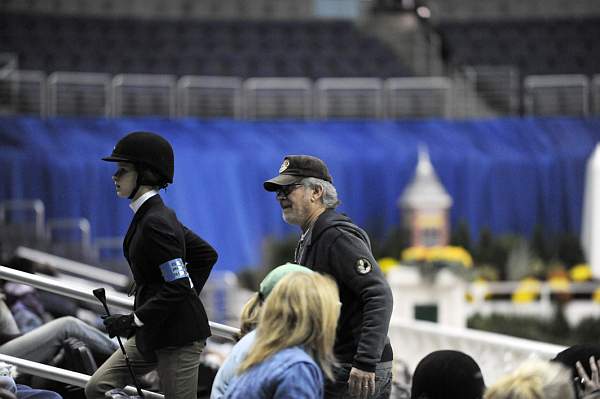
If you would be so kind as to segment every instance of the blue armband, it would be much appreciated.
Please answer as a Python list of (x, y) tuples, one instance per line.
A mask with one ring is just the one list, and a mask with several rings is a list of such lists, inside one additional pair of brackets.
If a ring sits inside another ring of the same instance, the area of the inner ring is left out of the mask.
[(164, 263), (159, 266), (163, 277), (166, 282), (171, 282), (183, 278), (189, 278), (186, 266), (181, 258), (177, 258), (171, 260)]

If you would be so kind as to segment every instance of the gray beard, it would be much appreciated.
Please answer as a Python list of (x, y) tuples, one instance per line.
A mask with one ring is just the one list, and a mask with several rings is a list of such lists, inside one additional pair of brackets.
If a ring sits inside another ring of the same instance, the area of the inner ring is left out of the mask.
[(288, 224), (293, 225), (301, 225), (301, 221), (294, 220), (294, 218), (292, 215), (291, 219), (288, 215), (287, 217), (286, 214), (282, 209), (282, 211), (281, 215), (283, 220)]

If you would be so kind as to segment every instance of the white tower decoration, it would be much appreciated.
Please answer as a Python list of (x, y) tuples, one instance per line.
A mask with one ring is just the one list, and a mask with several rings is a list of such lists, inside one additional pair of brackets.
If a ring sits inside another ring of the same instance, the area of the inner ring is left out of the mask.
[(448, 245), (449, 239), (449, 224), (448, 211), (452, 204), (452, 199), (441, 183), (431, 163), (428, 151), (424, 145), (419, 145), (419, 151), (418, 162), (414, 177), (398, 200), (398, 204), (401, 208), (405, 225), (411, 232), (411, 245), (428, 247)]

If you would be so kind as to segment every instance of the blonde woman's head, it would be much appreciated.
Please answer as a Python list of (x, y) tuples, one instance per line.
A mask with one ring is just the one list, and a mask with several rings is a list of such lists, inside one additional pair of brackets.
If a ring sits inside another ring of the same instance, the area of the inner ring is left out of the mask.
[(293, 272), (314, 273), (311, 269), (297, 264), (287, 263), (277, 267), (267, 274), (260, 284), (259, 291), (251, 296), (249, 300), (243, 306), (240, 316), (240, 332), (233, 337), (238, 340), (251, 331), (255, 329), (258, 323), (263, 303), (270, 293), (280, 280), (288, 274)]
[(242, 372), (266, 359), (281, 350), (292, 346), (302, 346), (320, 366), (327, 377), (332, 378), (331, 366), (334, 362), (333, 347), (340, 308), (339, 295), (337, 286), (331, 278), (315, 273), (302, 273), (294, 272), (283, 277), (274, 288), (265, 302), (259, 319), (256, 340), (248, 356), (238, 370)]
[(235, 334), (234, 338), (238, 341), (244, 336), (256, 328), (259, 319), (260, 313), (262, 306), (262, 301), (260, 298), (258, 293), (254, 293), (250, 298), (243, 306), (240, 315), (240, 332)]
[(570, 374), (568, 370), (559, 364), (538, 360), (534, 360), (526, 362), (511, 373), (500, 378), (496, 383), (489, 387), (485, 394), (484, 399), (574, 399), (575, 395), (571, 382)]

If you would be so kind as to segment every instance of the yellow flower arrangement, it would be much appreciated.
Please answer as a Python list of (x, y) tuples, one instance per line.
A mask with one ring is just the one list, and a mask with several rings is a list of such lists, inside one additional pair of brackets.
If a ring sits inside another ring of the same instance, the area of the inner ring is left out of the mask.
[(560, 275), (558, 276), (551, 276), (548, 281), (548, 283), (552, 291), (556, 293), (570, 293), (570, 282), (567, 276)]
[(473, 261), (471, 255), (464, 248), (455, 246), (437, 246), (431, 247), (416, 246), (407, 248), (403, 251), (401, 257), (403, 262), (416, 263), (423, 263), (446, 262), (452, 264), (459, 264), (466, 268), (471, 268), (473, 265)]
[(393, 268), (397, 266), (399, 262), (395, 259), (391, 257), (385, 257), (378, 260), (378, 263), (380, 267), (384, 274), (386, 274)]
[(594, 292), (592, 298), (594, 302), (599, 303), (600, 303), (600, 288), (597, 288)]
[(516, 303), (529, 303), (535, 301), (540, 293), (541, 289), (541, 284), (539, 280), (531, 277), (529, 277), (520, 281), (519, 285), (515, 291), (512, 295), (512, 301)]
[(569, 269), (569, 274), (572, 280), (576, 282), (581, 282), (588, 281), (592, 279), (592, 270), (588, 264), (578, 264)]

